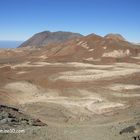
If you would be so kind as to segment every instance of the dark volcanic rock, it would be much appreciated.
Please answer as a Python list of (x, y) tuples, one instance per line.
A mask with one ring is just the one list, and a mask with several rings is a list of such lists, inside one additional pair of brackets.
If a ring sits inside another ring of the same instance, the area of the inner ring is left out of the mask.
[(56, 32), (44, 31), (45, 32), (38, 33), (36, 34), (32, 37), (20, 45), (19, 47), (40, 47), (45, 46), (56, 43), (62, 43), (69, 40), (76, 38), (82, 37), (82, 35), (77, 33), (68, 32), (64, 32), (60, 31)]
[(19, 111), (19, 109), (13, 107), (9, 107), (4, 105), (0, 105), (0, 125), (6, 125), (4, 124), (12, 126), (15, 125), (23, 125), (38, 126), (45, 126), (46, 124), (42, 122), (38, 119), (31, 118), (31, 117), (24, 114)]
[(120, 133), (120, 134), (129, 133), (134, 133), (135, 129), (136, 130), (135, 126), (131, 126), (127, 127), (121, 130)]

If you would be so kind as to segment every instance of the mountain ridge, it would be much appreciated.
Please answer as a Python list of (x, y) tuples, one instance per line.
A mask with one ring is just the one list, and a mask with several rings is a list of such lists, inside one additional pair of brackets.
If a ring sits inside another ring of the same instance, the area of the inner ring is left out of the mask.
[(54, 44), (58, 44), (63, 43), (69, 41), (73, 39), (75, 39), (83, 37), (90, 38), (91, 36), (93, 40), (108, 39), (110, 39), (118, 42), (119, 41), (124, 41), (128, 42), (121, 34), (115, 33), (110, 33), (104, 36), (96, 35), (98, 34), (92, 33), (90, 34), (85, 36), (79, 33), (75, 33), (66, 31), (58, 31), (54, 32), (48, 31), (43, 31), (35, 34), (30, 38), (21, 44), (19, 47), (31, 47), (38, 48)]

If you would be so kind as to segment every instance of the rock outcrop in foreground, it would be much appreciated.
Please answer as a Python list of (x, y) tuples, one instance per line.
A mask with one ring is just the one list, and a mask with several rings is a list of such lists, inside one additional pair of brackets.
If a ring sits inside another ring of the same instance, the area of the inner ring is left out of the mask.
[(29, 116), (26, 115), (20, 112), (19, 109), (13, 107), (9, 107), (4, 105), (0, 105), (0, 125), (8, 125), (13, 126), (22, 125), (26, 126), (24, 125), (35, 126), (45, 126), (46, 124), (42, 122), (38, 119), (34, 119)]

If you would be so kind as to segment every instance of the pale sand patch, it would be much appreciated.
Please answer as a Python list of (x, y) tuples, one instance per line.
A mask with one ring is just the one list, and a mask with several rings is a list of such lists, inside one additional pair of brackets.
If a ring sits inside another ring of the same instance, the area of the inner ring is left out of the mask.
[(86, 67), (84, 68), (89, 67), (94, 67), (94, 65), (86, 63), (73, 62), (68, 62), (70, 63), (65, 63), (67, 64), (74, 67), (84, 67), (82, 68)]
[(39, 61), (40, 62), (34, 62), (32, 63), (28, 61), (20, 64), (15, 65), (11, 66), (13, 65), (10, 66), (14, 69), (20, 67), (38, 67), (51, 66), (65, 66), (65, 64), (63, 63), (51, 63)]
[(44, 90), (40, 87), (35, 85), (28, 82), (22, 81), (18, 81), (20, 82), (16, 82), (10, 83), (4, 86), (4, 90), (5, 89), (11, 92), (11, 94), (12, 92), (11, 97), (15, 98), (14, 96), (16, 96), (17, 102), (18, 100), (19, 104), (23, 104), (33, 102), (37, 102), (41, 100), (46, 99), (47, 95), (44, 94)]
[(128, 93), (123, 93), (117, 92), (119, 93), (113, 93), (111, 94), (117, 97), (140, 97), (140, 94)]
[[(20, 104), (30, 103), (35, 102), (50, 102), (63, 105), (66, 107), (71, 106), (80, 106), (78, 107), (85, 106), (87, 104), (95, 102), (100, 102), (104, 100), (98, 95), (93, 93), (86, 90), (81, 90), (79, 89), (80, 94), (86, 95), (82, 97), (76, 97), (78, 98), (72, 97), (58, 96), (60, 95), (56, 93), (57, 91), (50, 90), (46, 91), (50, 93), (45, 93), (42, 89), (33, 84), (26, 82), (14, 82), (12, 83), (7, 84), (4, 88), (14, 93), (17, 93), (17, 95), (16, 97)], [(44, 94), (41, 94), (42, 93)]]
[(113, 65), (96, 65), (87, 63), (73, 62), (68, 62), (70, 63), (65, 63), (72, 67), (76, 67), (85, 68), (110, 68), (115, 66)]
[(19, 64), (15, 65), (11, 65), (12, 68), (14, 69), (20, 67), (42, 67), (50, 64), (46, 62), (38, 62), (32, 63), (29, 61)]
[(131, 63), (126, 63), (122, 62), (124, 63), (115, 63), (114, 66), (125, 68), (139, 69), (140, 69), (140, 65), (139, 64)]
[(106, 71), (107, 70), (103, 70), (91, 69), (83, 69), (85, 70), (71, 71), (62, 72), (58, 73), (61, 75), (74, 76), (79, 75), (77, 76), (81, 75), (85, 75), (83, 76), (88, 75), (90, 75), (102, 73)]
[(31, 93), (34, 94), (39, 92), (38, 88), (34, 85), (28, 82), (23, 82), (25, 81), (21, 82), (15, 82), (7, 84), (4, 88), (9, 90), (14, 91), (21, 92), (27, 94)]
[(12, 68), (23, 67), (38, 67), (51, 66), (66, 66), (66, 64), (64, 63), (51, 63), (40, 61), (36, 62), (32, 62), (34, 63), (28, 62), (27, 62), (15, 65), (11, 66)]
[[(76, 82), (91, 81), (103, 79), (112, 79), (117, 78), (121, 76), (125, 76), (140, 72), (140, 70), (138, 69), (123, 69), (118, 71), (118, 70), (111, 71), (107, 70), (109, 71), (102, 70), (104, 71), (98, 70), (95, 71), (94, 68), (92, 71), (91, 69), (89, 73), (89, 71), (81, 71), (81, 69), (79, 73), (79, 71), (75, 71), (71, 72), (71, 70), (69, 74), (69, 72), (66, 72), (58, 74), (58, 76), (52, 80), (62, 80)], [(83, 75), (80, 74), (82, 73)], [(85, 74), (83, 73), (85, 72)], [(71, 73), (73, 74), (70, 74)]]
[[(70, 67), (75, 67), (79, 68), (77, 67), (82, 68), (110, 68), (115, 66), (113, 65), (95, 65), (87, 63), (74, 62), (62, 63), (50, 63), (41, 61), (30, 63), (32, 62), (28, 61), (26, 62), (14, 65), (9, 65), (9, 64), (1, 66), (0, 68), (4, 67), (5, 66), (11, 66), (11, 68), (15, 69), (19, 67), (38, 67), (51, 66), (55, 66)], [(99, 61), (99, 59), (95, 59), (94, 61)]]
[(7, 64), (3, 64), (5, 65), (1, 65), (0, 68), (2, 68), (7, 67), (7, 66), (12, 68), (11, 65)]
[(109, 112), (114, 110), (115, 109), (122, 109), (126, 107), (125, 105), (121, 103), (111, 102), (102, 97), (95, 93), (90, 92), (86, 90), (79, 90), (88, 96), (80, 98), (57, 97), (49, 98), (48, 98), (47, 102), (58, 104), (59, 104), (70, 110), (73, 114), (83, 113), (94, 114), (100, 114)]
[[(50, 96), (47, 98), (52, 101), (53, 100), (61, 99), (64, 100), (69, 100), (67, 101), (72, 100), (69, 102), (73, 101), (71, 102), (76, 101), (78, 103), (79, 100), (80, 102), (84, 100), (96, 100), (101, 102), (101, 101), (106, 100), (99, 95), (93, 92), (87, 91), (89, 90), (78, 89), (74, 91), (77, 92), (78, 92), (79, 96), (73, 96), (75, 95), (71, 96), (67, 96), (69, 97), (64, 96), (60, 96), (56, 95), (57, 96), (51, 96), (51, 93)], [(52, 91), (54, 90), (50, 91), (50, 93), (54, 92)], [(61, 101), (60, 103), (62, 103)]]
[(85, 42), (83, 41), (81, 41), (76, 44), (78, 45), (80, 45)]
[(42, 55), (37, 58), (46, 59), (48, 58), (46, 55)]
[(131, 54), (129, 49), (125, 50), (126, 51), (122, 50), (114, 50), (111, 52), (106, 52), (101, 56), (104, 57), (108, 57), (119, 58), (129, 56)]
[(84, 107), (88, 105), (88, 104), (101, 102), (102, 100), (101, 99), (92, 97), (88, 98), (81, 98), (77, 99), (79, 98), (73, 99), (75, 98), (71, 99), (73, 98), (62, 97), (58, 97), (53, 99), (50, 98), (46, 101), (49, 102), (63, 105), (65, 107), (72, 107), (76, 106), (82, 108), (80, 107)]
[(109, 68), (115, 66), (113, 65), (95, 65), (87, 63), (73, 62), (59, 63), (52, 63), (44, 62), (38, 61), (40, 62), (36, 62), (32, 63), (34, 67), (35, 66), (39, 66), (38, 65), (44, 66), (42, 65), (46, 66), (44, 65), (53, 66), (58, 66), (69, 67), (73, 67), (88, 68)]
[(140, 89), (140, 85), (124, 84), (115, 84), (108, 86), (109, 89), (117, 91), (127, 90)]
[(90, 49), (87, 51), (92, 52), (94, 51), (94, 49)]
[(30, 63), (29, 65), (30, 61), (26, 61), (26, 62), (14, 65), (12, 65), (10, 66), (14, 69), (20, 67), (30, 67)]
[[(50, 63), (44, 62), (46, 63), (42, 63), (44, 64), (52, 66), (58, 66), (71, 67), (76, 67), (79, 68), (77, 67), (82, 68), (111, 68), (116, 66), (112, 65), (96, 65), (87, 63), (73, 62), (59, 63)], [(33, 64), (39, 64), (43, 62), (37, 62)]]
[(36, 62), (32, 63), (32, 65), (41, 66), (49, 65), (51, 63), (43, 62), (39, 61), (41, 62)]
[[(76, 97), (73, 95), (72, 97), (60, 96), (59, 93), (61, 91), (49, 89), (45, 90), (40, 87), (35, 85), (28, 82), (22, 81), (18, 81), (20, 82), (13, 82), (5, 85), (4, 88), (5, 89), (17, 95), (16, 97), (19, 101), (22, 104), (32, 102), (52, 102), (63, 103), (63, 100), (66, 104), (70, 104), (68, 103), (67, 102), (73, 103), (74, 102), (78, 102), (74, 104), (78, 104), (86, 100), (95, 100), (102, 101), (102, 98), (98, 95), (94, 93), (90, 92), (86, 90), (77, 89), (75, 92), (78, 92), (79, 96), (76, 95)], [(82, 98), (81, 96), (82, 94)]]
[(82, 42), (84, 43), (80, 44), (82, 48), (87, 49), (89, 49), (89, 47), (87, 43), (88, 42)]
[(140, 59), (140, 56), (135, 56), (137, 57), (131, 57), (135, 59)]
[(83, 60), (90, 61), (100, 61), (102, 59), (94, 59), (93, 57), (89, 57), (91, 58), (87, 58)]
[(90, 61), (94, 61), (93, 57), (89, 57), (91, 58), (87, 58), (84, 60)]
[[(108, 101), (97, 94), (86, 90), (83, 90), (79, 89), (80, 94), (85, 95), (82, 97), (76, 97), (78, 98), (73, 97), (69, 97), (59, 96), (59, 94), (55, 93), (54, 94), (52, 97), (51, 94), (54, 91), (52, 90), (47, 91), (51, 93), (47, 94), (49, 93), (43, 93), (44, 91), (35, 85), (32, 84), (27, 82), (13, 82), (15, 83), (11, 83), (7, 84), (4, 88), (16, 94), (16, 98), (19, 103), (20, 104), (24, 104), (40, 102), (49, 103), (59, 104), (63, 106), (67, 109), (73, 114), (77, 114), (81, 113), (88, 114), (100, 114), (112, 111), (116, 108), (122, 109), (124, 106), (123, 104), (119, 103), (115, 103)], [(15, 95), (15, 94), (13, 95), (14, 97)], [(54, 92), (56, 92), (55, 90)]]
[(78, 106), (80, 107), (82, 105), (92, 101), (93, 102), (103, 102), (101, 101), (106, 100), (97, 94), (92, 92), (90, 92), (86, 90), (76, 89), (78, 90), (74, 92), (78, 92), (79, 96), (67, 96), (69, 97), (65, 96), (60, 96), (60, 91), (49, 89), (45, 92), (45, 94), (47, 96), (44, 96), (38, 95), (38, 98), (35, 98), (29, 101), (30, 102), (48, 102), (60, 104), (66, 106), (64, 107), (69, 106)]
[(66, 98), (50, 99), (46, 102), (48, 102), (58, 104), (59, 104), (70, 110), (73, 114), (83, 113), (94, 114), (100, 114), (107, 113), (113, 111), (115, 110), (113, 109), (123, 109), (127, 107), (127, 106), (121, 103), (119, 103), (107, 101), (101, 98), (93, 96), (92, 96), (88, 98), (85, 98), (74, 99)]
[[(82, 68), (110, 68), (116, 66), (114, 65), (96, 65), (87, 63), (73, 62), (59, 63), (55, 63), (41, 62), (35, 62), (34, 64), (33, 62), (33, 67), (34, 65), (39, 66), (46, 66), (44, 65), (52, 66), (56, 66), (71, 67), (76, 67), (79, 68), (77, 67)], [(97, 60), (96, 58), (95, 60)]]
[(18, 74), (20, 75), (21, 74), (29, 73), (26, 71), (22, 71), (15, 73)]
[(123, 109), (127, 107), (125, 105), (121, 103), (111, 102), (100, 102), (102, 103), (92, 104), (91, 104), (88, 106), (87, 107), (88, 110), (96, 114), (101, 114), (109, 112), (114, 110), (115, 109)]

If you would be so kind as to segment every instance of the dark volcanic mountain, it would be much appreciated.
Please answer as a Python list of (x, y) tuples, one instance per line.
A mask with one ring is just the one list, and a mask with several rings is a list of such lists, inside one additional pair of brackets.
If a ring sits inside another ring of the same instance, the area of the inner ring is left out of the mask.
[(76, 38), (82, 37), (82, 35), (77, 33), (68, 32), (64, 32), (60, 31), (56, 32), (44, 31), (45, 32), (41, 32), (36, 34), (29, 39), (19, 46), (20, 47), (39, 47), (46, 46), (51, 44), (62, 43), (69, 40)]

